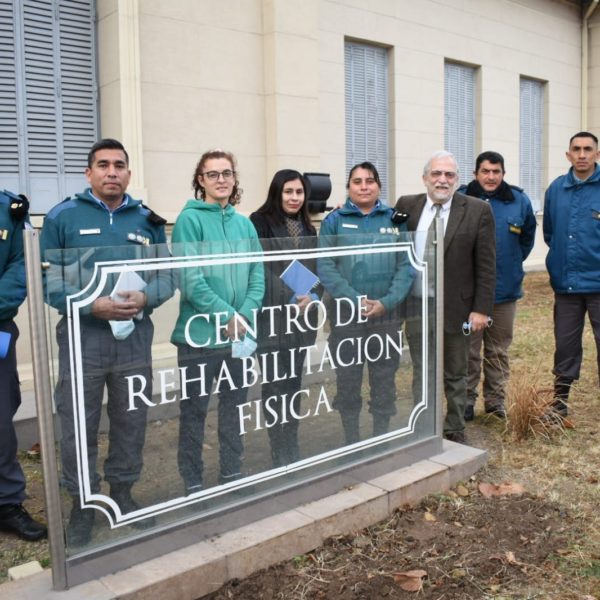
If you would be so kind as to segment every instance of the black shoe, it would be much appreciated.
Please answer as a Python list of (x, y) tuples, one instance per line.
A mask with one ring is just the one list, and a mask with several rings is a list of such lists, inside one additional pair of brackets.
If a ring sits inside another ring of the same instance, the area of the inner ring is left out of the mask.
[(568, 405), (566, 399), (555, 397), (552, 403), (551, 407), (551, 411), (557, 415), (561, 417), (568, 417)]
[(36, 541), (47, 537), (47, 528), (33, 519), (21, 504), (9, 504), (0, 506), (0, 529), (6, 531), (11, 531), (17, 534), (21, 538), (27, 541)]
[(486, 414), (490, 414), (495, 416), (501, 419), (506, 419), (507, 415), (506, 416), (506, 411), (503, 405), (498, 406), (490, 405), (486, 405), (485, 410)]
[(448, 432), (443, 435), (448, 440), (457, 443), (463, 444), (467, 444), (465, 433), (462, 431), (455, 432)]
[[(131, 486), (128, 484), (111, 484), (110, 496), (118, 505), (122, 514), (130, 513), (139, 510), (141, 508), (131, 495)], [(156, 525), (156, 519), (153, 517), (146, 517), (142, 520), (135, 521), (130, 524), (133, 528), (141, 530), (148, 529)]]
[(203, 488), (202, 482), (198, 484), (185, 484), (185, 495), (187, 496), (198, 492), (202, 490)]
[(91, 539), (95, 516), (95, 509), (89, 508), (81, 508), (80, 503), (79, 496), (73, 496), (73, 504), (67, 528), (67, 541), (70, 546), (77, 547), (82, 547), (88, 545)]
[(237, 480), (241, 478), (242, 476), (241, 472), (236, 472), (238, 473), (229, 474), (225, 474), (221, 473), (219, 476), (219, 484), (223, 485)]
[(467, 421), (473, 421), (474, 419), (474, 406), (469, 404), (465, 406), (464, 416), (464, 420)]

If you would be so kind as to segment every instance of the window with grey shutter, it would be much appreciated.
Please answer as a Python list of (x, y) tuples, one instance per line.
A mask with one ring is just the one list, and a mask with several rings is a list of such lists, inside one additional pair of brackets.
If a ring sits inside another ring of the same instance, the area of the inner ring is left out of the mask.
[(15, 69), (16, 48), (17, 44), (13, 27), (15, 17), (14, 8), (12, 0), (0, 0), (0, 188), (7, 188), (13, 190), (19, 190), (19, 158), (17, 96), (17, 83)]
[(87, 184), (84, 174), (87, 152), (97, 138), (97, 95), (95, 65), (95, 4), (93, 0), (0, 0), (0, 78), (2, 85), (0, 96), (0, 125), (3, 134), (0, 149), (0, 187), (27, 194), (31, 201), (31, 213), (43, 213), (63, 198), (83, 189)]
[(354, 164), (369, 160), (376, 166), (382, 182), (381, 197), (382, 201), (389, 202), (388, 191), (389, 134), (388, 115), (389, 108), (388, 93), (388, 53), (386, 49), (377, 46), (347, 41), (345, 45), (345, 118), (346, 140), (346, 175)]
[(539, 212), (543, 207), (543, 198), (542, 179), (544, 167), (543, 160), (544, 95), (544, 83), (536, 80), (521, 78), (520, 83), (520, 185), (531, 199), (534, 210)]
[(471, 180), (475, 164), (476, 112), (476, 69), (469, 66), (446, 62), (444, 83), (445, 91), (444, 105), (445, 111), (445, 121), (444, 144), (446, 150), (453, 153), (456, 158), (459, 167), (461, 183), (466, 183)]

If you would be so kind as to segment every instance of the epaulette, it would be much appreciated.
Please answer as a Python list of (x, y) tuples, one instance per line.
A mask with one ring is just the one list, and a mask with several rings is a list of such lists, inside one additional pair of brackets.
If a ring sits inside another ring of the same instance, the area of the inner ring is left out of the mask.
[(23, 194), (16, 195), (12, 194), (9, 194), (10, 200), (10, 212), (11, 218), (15, 221), (21, 221), (26, 218), (28, 213), (30, 204), (28, 198)]
[(509, 183), (509, 187), (516, 190), (520, 192), (524, 192), (524, 189), (516, 185), (510, 184)]
[(142, 203), (141, 206), (148, 211), (147, 220), (152, 223), (156, 225), (163, 226), (167, 223), (167, 220), (160, 216), (151, 209)]

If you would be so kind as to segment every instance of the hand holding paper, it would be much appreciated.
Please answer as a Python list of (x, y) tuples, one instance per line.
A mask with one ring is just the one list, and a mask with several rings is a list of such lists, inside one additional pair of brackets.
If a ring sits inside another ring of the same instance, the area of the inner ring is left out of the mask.
[(110, 295), (111, 299), (116, 302), (133, 302), (138, 311), (134, 318), (140, 321), (143, 317), (143, 307), (147, 301), (144, 293), (147, 283), (134, 271), (123, 271), (120, 275), (115, 286)]

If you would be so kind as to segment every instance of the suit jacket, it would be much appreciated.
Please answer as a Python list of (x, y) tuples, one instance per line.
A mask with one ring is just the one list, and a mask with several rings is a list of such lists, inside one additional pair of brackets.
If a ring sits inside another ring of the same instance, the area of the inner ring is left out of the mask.
[[(444, 238), (444, 330), (449, 333), (460, 333), (469, 313), (474, 312), (491, 315), (495, 297), (496, 263), (495, 227), (493, 213), (487, 202), (456, 192), (453, 197)], [(415, 231), (426, 202), (426, 194), (400, 196), (396, 204), (396, 210), (409, 214), (407, 223), (409, 231)]]

